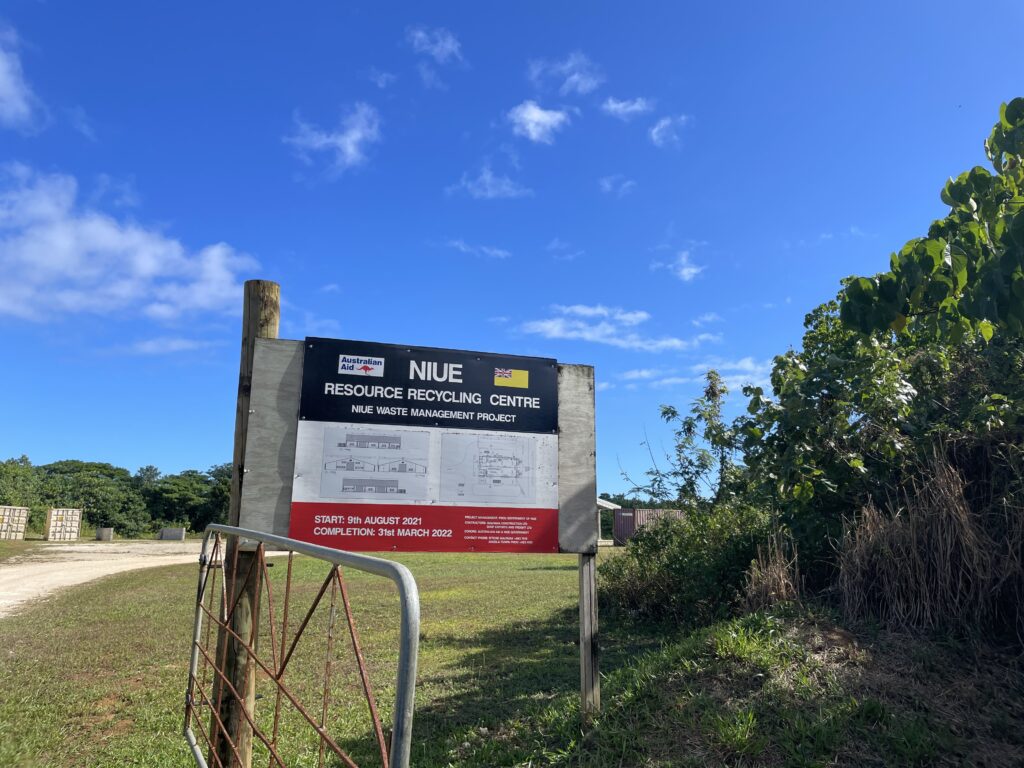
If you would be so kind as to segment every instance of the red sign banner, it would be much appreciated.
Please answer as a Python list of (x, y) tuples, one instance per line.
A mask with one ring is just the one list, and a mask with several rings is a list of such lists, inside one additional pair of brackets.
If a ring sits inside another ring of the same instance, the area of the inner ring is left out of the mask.
[(289, 537), (325, 546), (353, 551), (511, 552), (528, 553), (550, 553), (558, 551), (558, 509), (533, 509), (493, 507), (402, 505), (313, 502), (292, 502)]

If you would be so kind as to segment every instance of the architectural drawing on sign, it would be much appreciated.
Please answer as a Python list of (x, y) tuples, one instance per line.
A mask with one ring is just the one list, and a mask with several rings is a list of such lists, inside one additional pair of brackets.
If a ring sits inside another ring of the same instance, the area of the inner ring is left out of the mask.
[(345, 478), (342, 482), (342, 491), (348, 493), (398, 494), (405, 494), (406, 490), (400, 487), (397, 481), (380, 479), (364, 478)]
[(406, 501), (428, 500), (429, 434), (421, 430), (383, 429), (379, 427), (363, 430), (354, 425), (339, 425), (326, 428), (324, 434), (324, 449), (321, 467), (320, 497), (345, 500), (380, 500), (387, 495), (403, 495)]
[(441, 478), (440, 501), (531, 503), (535, 500), (536, 472), (534, 444), (530, 435), (499, 435), (447, 433), (441, 436)]
[(360, 471), (371, 472), (376, 471), (376, 465), (371, 461), (353, 457), (325, 462), (324, 467), (325, 471), (348, 471), (346, 472)]
[(344, 443), (338, 443), (338, 446), (344, 448), (365, 448), (374, 449), (397, 450), (401, 450), (401, 436), (393, 435), (347, 434)]

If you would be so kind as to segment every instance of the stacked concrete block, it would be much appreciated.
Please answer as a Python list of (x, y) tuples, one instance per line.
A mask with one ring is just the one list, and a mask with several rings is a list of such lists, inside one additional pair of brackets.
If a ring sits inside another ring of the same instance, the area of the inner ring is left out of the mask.
[(22, 540), (24, 537), (29, 511), (27, 507), (0, 506), (0, 540)]
[(49, 510), (44, 531), (44, 539), (51, 541), (62, 541), (75, 540), (79, 538), (82, 515), (81, 509), (54, 508)]

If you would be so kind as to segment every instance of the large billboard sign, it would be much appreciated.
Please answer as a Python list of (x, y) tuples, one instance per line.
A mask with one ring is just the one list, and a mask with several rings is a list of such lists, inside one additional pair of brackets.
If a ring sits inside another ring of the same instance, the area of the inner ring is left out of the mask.
[(559, 552), (559, 385), (557, 361), (549, 359), (307, 337), (303, 347), (302, 372), (289, 527), (289, 536), (339, 549), (369, 551)]

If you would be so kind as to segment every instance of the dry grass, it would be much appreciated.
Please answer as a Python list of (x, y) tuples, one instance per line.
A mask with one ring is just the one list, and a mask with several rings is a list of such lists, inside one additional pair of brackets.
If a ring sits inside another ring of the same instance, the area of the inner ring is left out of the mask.
[(771, 607), (784, 602), (798, 602), (800, 597), (800, 578), (797, 546), (791, 535), (780, 530), (775, 532), (764, 544), (758, 545), (756, 558), (747, 571), (744, 592), (744, 605), (749, 612)]
[(971, 507), (963, 475), (936, 451), (926, 478), (908, 494), (901, 508), (887, 507), (883, 510), (869, 502), (854, 521), (848, 521), (839, 551), (839, 585), (844, 613), (851, 620), (876, 620), (893, 627), (929, 631), (940, 630), (972, 635), (991, 629), (1015, 631), (1019, 640), (1024, 640), (1024, 562), (1024, 508), (1004, 498), (979, 510)]

